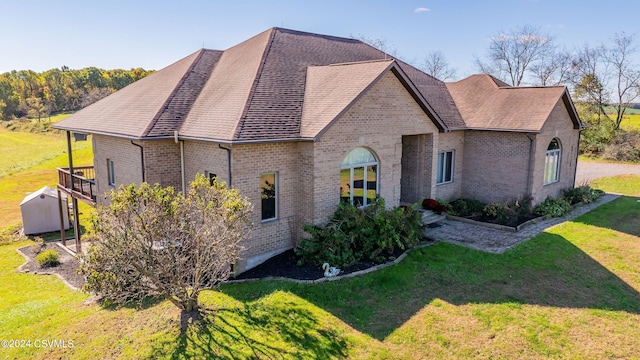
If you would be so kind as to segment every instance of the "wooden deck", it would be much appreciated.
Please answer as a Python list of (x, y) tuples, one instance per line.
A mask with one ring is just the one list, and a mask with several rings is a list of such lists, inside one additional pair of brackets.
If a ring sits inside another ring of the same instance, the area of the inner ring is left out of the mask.
[(58, 182), (58, 189), (73, 197), (88, 203), (95, 203), (97, 196), (95, 182), (95, 174), (93, 166), (73, 167), (73, 174), (70, 173), (69, 168), (58, 168), (59, 181)]

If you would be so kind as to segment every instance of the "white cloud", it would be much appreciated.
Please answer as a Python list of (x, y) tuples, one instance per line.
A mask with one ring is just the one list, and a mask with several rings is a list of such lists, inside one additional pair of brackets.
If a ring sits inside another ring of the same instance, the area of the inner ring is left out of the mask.
[(425, 7), (421, 7), (417, 8), (413, 11), (416, 13), (426, 12), (430, 11), (430, 9)]

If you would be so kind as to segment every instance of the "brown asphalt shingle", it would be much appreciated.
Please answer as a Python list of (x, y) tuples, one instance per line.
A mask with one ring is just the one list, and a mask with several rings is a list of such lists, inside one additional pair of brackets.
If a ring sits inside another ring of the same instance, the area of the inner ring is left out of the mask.
[(337, 117), (355, 97), (380, 75), (379, 71), (394, 71), (399, 78), (437, 126), (444, 131), (469, 128), (505, 130), (538, 131), (561, 96), (570, 105), (564, 87), (535, 88), (512, 88), (488, 75), (476, 75), (461, 81), (447, 84), (358, 40), (276, 28), (272, 28), (224, 51), (203, 49), (145, 78), (78, 112), (54, 126), (61, 129), (92, 133), (102, 133), (135, 138), (159, 138), (172, 136), (176, 130), (181, 137), (217, 141), (263, 141), (313, 138)]
[[(265, 141), (279, 139), (297, 139), (301, 137), (303, 109), (308, 67), (357, 62), (391, 60), (389, 55), (358, 40), (302, 32), (277, 28), (272, 28), (225, 51), (201, 50), (143, 79), (92, 105), (57, 124), (56, 128), (93, 133), (105, 133), (139, 138), (168, 137), (178, 130), (181, 137), (229, 141)], [(463, 127), (464, 123), (444, 83), (396, 59), (398, 65), (429, 106), (425, 107), (436, 121), (453, 129)], [(323, 119), (327, 123), (334, 119)]]
[(565, 96), (566, 88), (561, 86), (551, 87), (511, 87), (485, 73), (471, 76), (458, 82), (447, 83), (447, 87), (452, 95), (459, 110), (463, 117), (467, 127), (471, 129), (482, 129), (512, 131), (539, 132), (557, 103)]

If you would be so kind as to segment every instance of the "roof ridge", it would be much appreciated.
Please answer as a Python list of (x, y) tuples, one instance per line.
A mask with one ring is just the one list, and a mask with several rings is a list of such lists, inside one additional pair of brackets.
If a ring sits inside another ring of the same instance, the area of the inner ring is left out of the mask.
[(310, 36), (328, 39), (329, 40), (337, 40), (353, 42), (362, 42), (361, 40), (353, 38), (344, 37), (329, 35), (315, 33), (297, 30), (279, 27), (272, 27), (271, 30), (292, 34)]
[(193, 70), (203, 55), (206, 50), (204, 48), (197, 51), (200, 52), (185, 72), (180, 80), (176, 85), (173, 90), (167, 98), (160, 109), (156, 114), (153, 119), (149, 124), (142, 134), (143, 137), (146, 137), (153, 129), (159, 120), (162, 115), (168, 108), (171, 102), (175, 97), (177, 93)]
[(253, 101), (258, 83), (259, 83), (267, 58), (273, 44), (276, 32), (279, 29), (275, 27), (271, 29), (271, 33), (269, 36), (269, 40), (265, 46), (258, 70), (257, 71), (246, 102), (243, 110), (239, 120), (235, 127), (232, 138), (237, 140), (244, 127), (246, 121), (248, 109), (249, 109)]
[(396, 59), (392, 58), (388, 58), (390, 59), (376, 59), (359, 61), (347, 62), (330, 64), (328, 65), (317, 65), (320, 66), (338, 66), (353, 65), (370, 63), (385, 62), (389, 62), (396, 61)]

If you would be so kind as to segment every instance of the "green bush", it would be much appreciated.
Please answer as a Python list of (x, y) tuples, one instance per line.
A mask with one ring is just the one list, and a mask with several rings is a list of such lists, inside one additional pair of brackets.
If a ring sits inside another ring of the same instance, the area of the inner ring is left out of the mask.
[(486, 204), (480, 201), (472, 199), (458, 199), (448, 204), (447, 213), (454, 216), (468, 217), (469, 216), (479, 215), (483, 213), (483, 210)]
[(601, 190), (593, 189), (590, 186), (587, 185), (578, 187), (568, 189), (563, 192), (563, 197), (572, 205), (580, 203), (590, 203), (598, 199), (603, 193)]
[(41, 267), (48, 267), (55, 266), (60, 264), (60, 260), (59, 255), (55, 250), (56, 249), (51, 249), (43, 251), (36, 256), (36, 260)]
[(630, 131), (618, 130), (610, 141), (606, 146), (602, 155), (603, 159), (618, 161), (623, 161), (640, 162), (640, 131), (634, 130)]
[(555, 199), (548, 197), (541, 203), (536, 206), (533, 213), (543, 216), (548, 219), (551, 218), (564, 216), (572, 210), (572, 206), (568, 200), (562, 197)]
[(511, 226), (517, 224), (518, 216), (518, 212), (515, 208), (510, 206), (507, 204), (492, 203), (487, 205), (483, 208), (483, 213), (490, 217), (494, 217), (497, 223), (504, 225)]
[(421, 220), (421, 213), (412, 207), (395, 208), (391, 210), (385, 209), (384, 201), (380, 199), (365, 208), (361, 209), (348, 204), (341, 203), (326, 226), (319, 226), (304, 224), (303, 228), (312, 238), (301, 240), (296, 249), (296, 253), (301, 259), (300, 263), (307, 262), (317, 264), (328, 263), (336, 266), (345, 267), (362, 260), (381, 262), (385, 260), (384, 255), (398, 249), (406, 249), (414, 246), (421, 240), (423, 227)]

